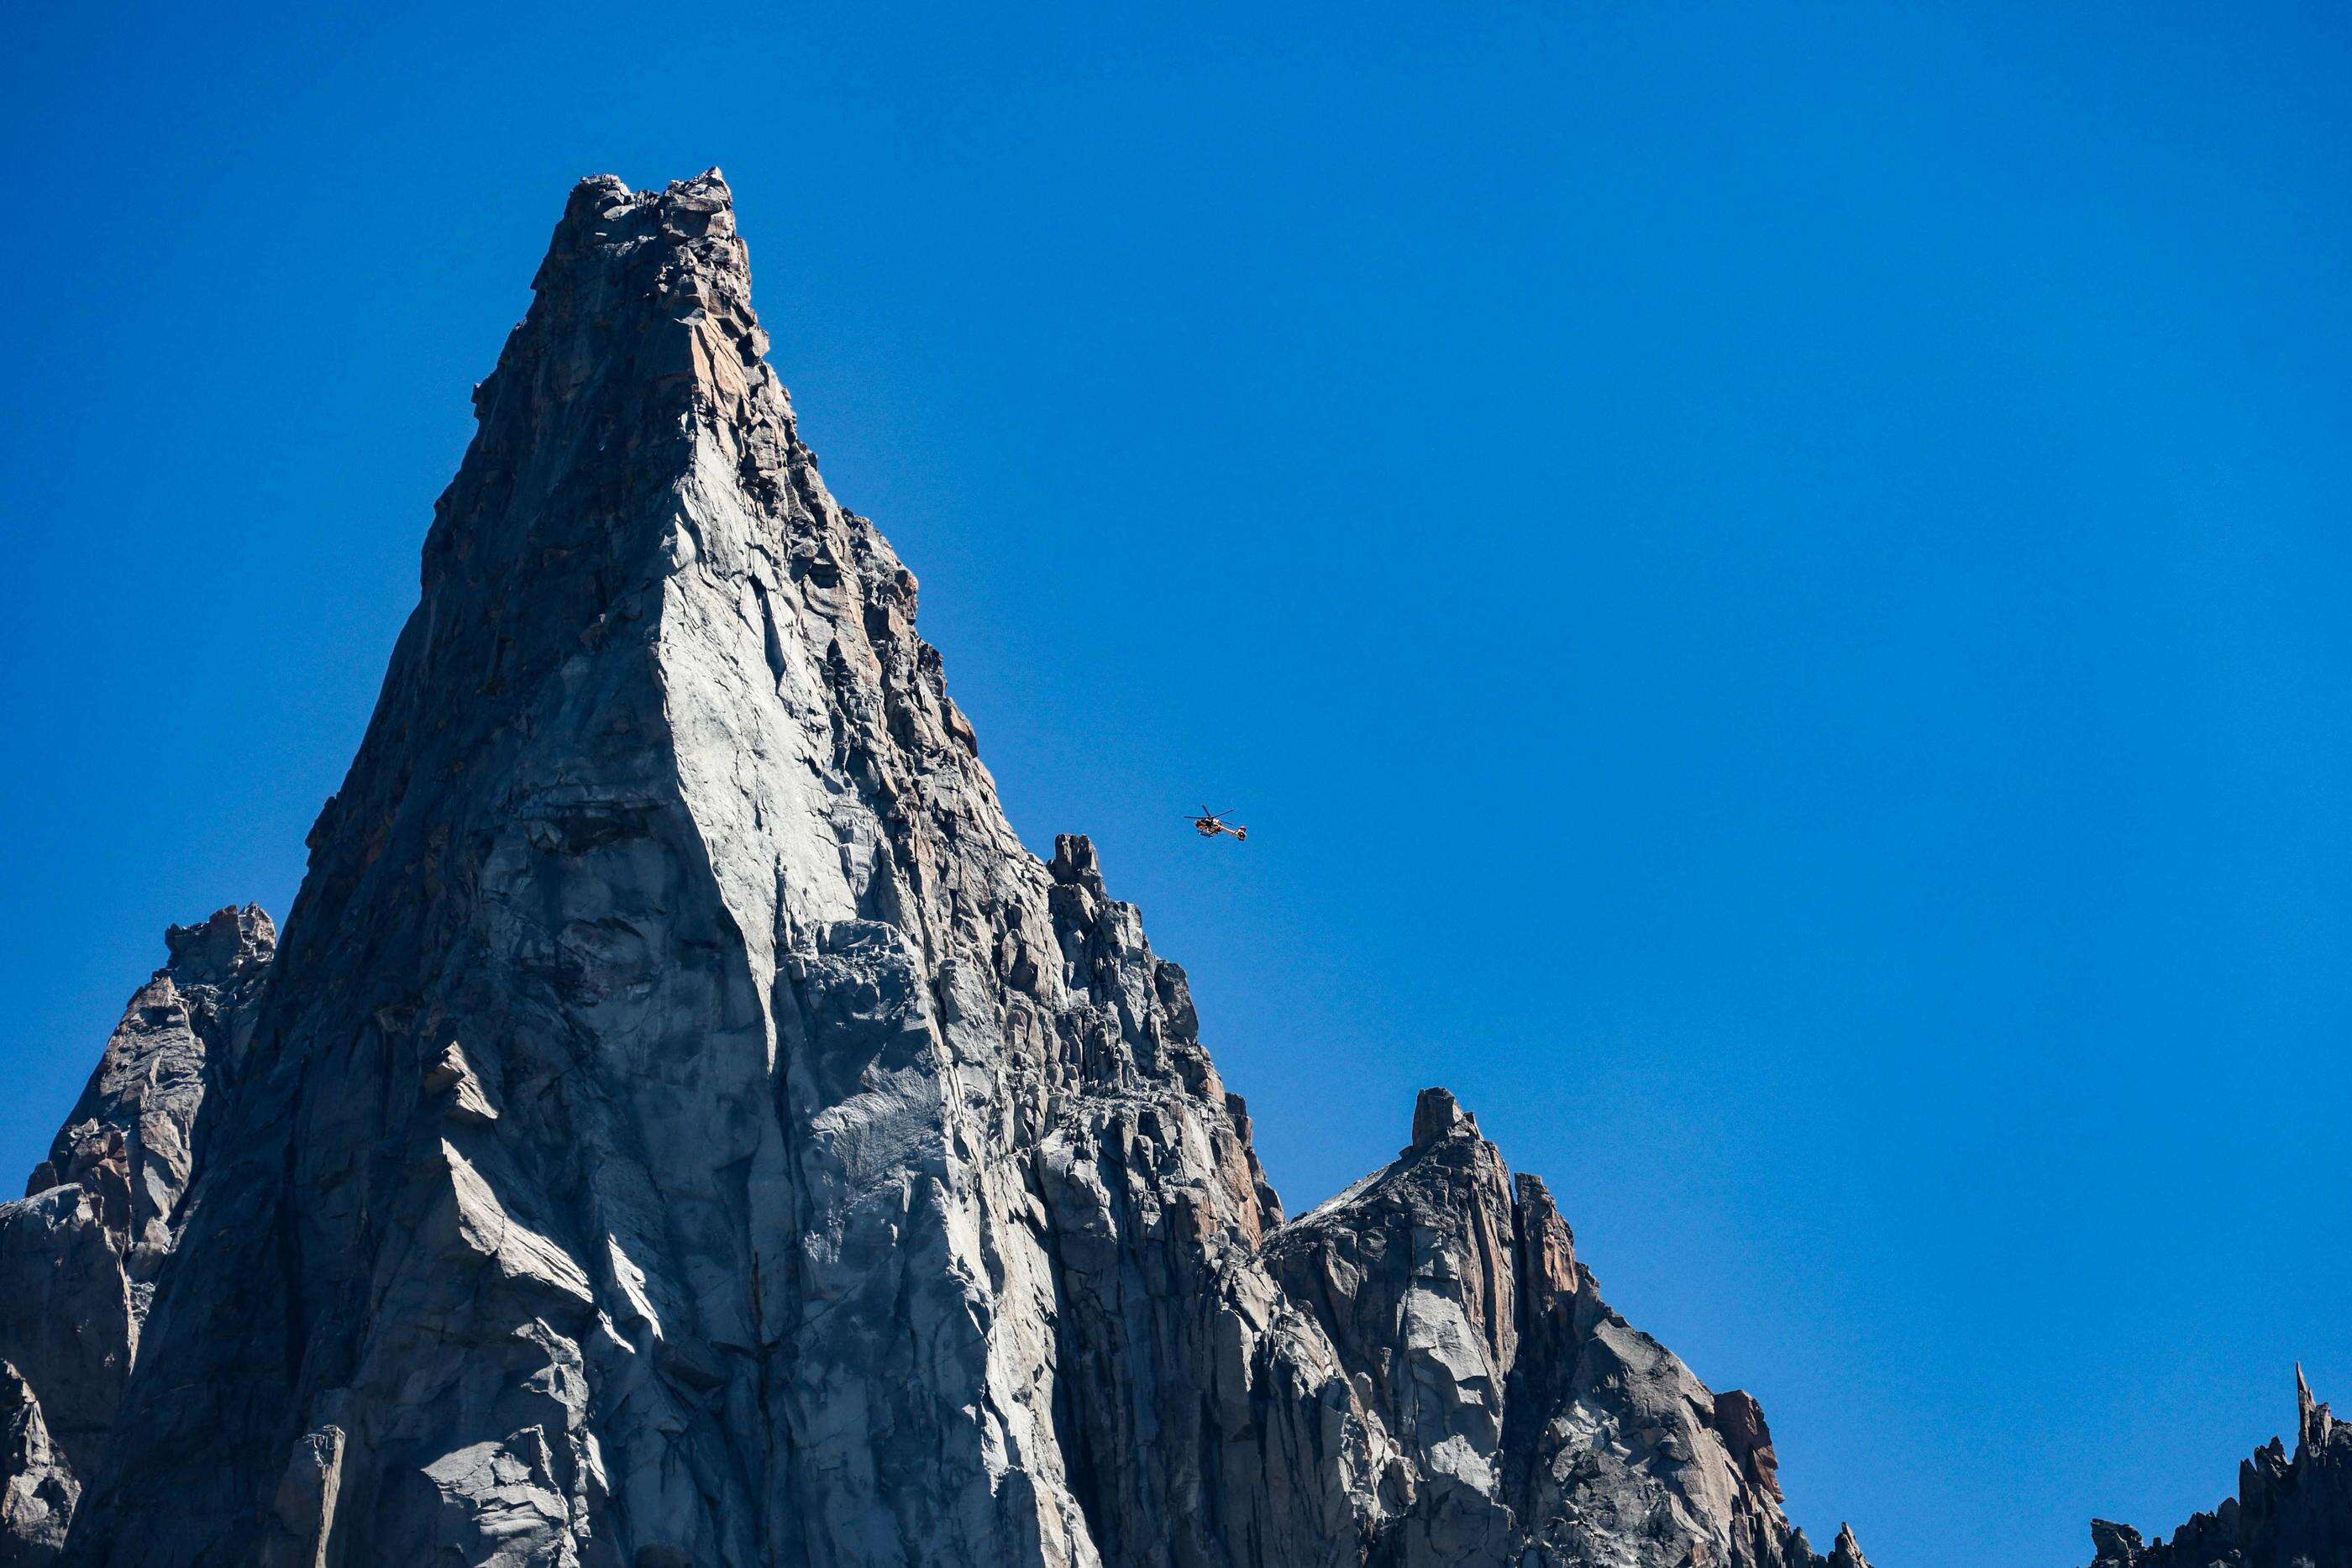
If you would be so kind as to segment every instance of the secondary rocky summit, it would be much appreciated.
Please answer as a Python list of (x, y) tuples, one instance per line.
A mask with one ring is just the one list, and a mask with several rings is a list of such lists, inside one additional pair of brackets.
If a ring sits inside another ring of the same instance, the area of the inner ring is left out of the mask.
[(1518, 1176), (1443, 1091), (1424, 1093), (1400, 1157), (1327, 1205), (1287, 1224), (1200, 1036), (1183, 971), (1155, 956), (1080, 837), (1041, 863), (1015, 839), (915, 617), (918, 584), (874, 528), (827, 493), (766, 355), (728, 187), (715, 172), (653, 193), (597, 178), (576, 188), (497, 371), (474, 394), (480, 428), (425, 544), (422, 591), (350, 776), (321, 814), (282, 946), (250, 909), (171, 936), (172, 963), (142, 990), (28, 1197), (0, 1208), (1, 1562), (130, 1564), (1066, 1565), (1863, 1568), (1850, 1532), (1823, 1559), (1785, 1519), (1758, 1402), (1717, 1393), (1607, 1307), (1548, 1190)]
[(166, 932), (170, 961), (134, 994), (48, 1157), (33, 1171), (24, 1200), (0, 1206), (0, 1563), (47, 1562), (62, 1545), (86, 1477), (98, 1469), (132, 1371), (161, 1272), (175, 1247), (210, 1126), (247, 1047), (276, 936), (267, 915), (251, 906), (220, 911), (205, 923)]

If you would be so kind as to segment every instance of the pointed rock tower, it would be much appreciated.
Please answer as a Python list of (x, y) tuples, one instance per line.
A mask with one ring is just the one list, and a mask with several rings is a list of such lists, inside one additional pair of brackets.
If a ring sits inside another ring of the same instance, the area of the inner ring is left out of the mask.
[[(728, 188), (716, 171), (654, 193), (596, 178), (574, 190), (520, 323), (475, 400), (480, 428), (425, 542), (422, 587), (358, 758), (310, 835), (311, 864), (183, 1202), (175, 1199), (136, 1356), (87, 1455), (12, 1460), (68, 1563), (99, 1564), (873, 1565), (1817, 1565), (1781, 1512), (1761, 1412), (1743, 1395), (1717, 1396), (1604, 1307), (1542, 1185), (1510, 1176), (1450, 1096), (1425, 1096), (1401, 1160), (1288, 1229), (1251, 1148), (1248, 1119), (1202, 1050), (1183, 971), (1155, 956), (1080, 837), (1041, 863), (1014, 837), (915, 618), (917, 582), (874, 528), (827, 493), (765, 352)], [(80, 1410), (79, 1372), (25, 1370), (28, 1399)]]

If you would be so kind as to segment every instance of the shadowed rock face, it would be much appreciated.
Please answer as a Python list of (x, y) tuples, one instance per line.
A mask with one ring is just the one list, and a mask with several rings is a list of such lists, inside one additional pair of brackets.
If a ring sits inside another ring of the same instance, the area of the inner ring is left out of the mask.
[(205, 922), (166, 931), (170, 961), (133, 995), (78, 1103), (18, 1202), (0, 1205), (0, 1563), (48, 1562), (56, 1555), (86, 1479), (100, 1460), (140, 1350), (142, 1329), (185, 1218), (190, 1187), (227, 1086), (236, 1082), (277, 940), (268, 915), (252, 907), (222, 909)]
[(2352, 1568), (2352, 1429), (2336, 1421), (2327, 1405), (2315, 1401), (2297, 1367), (2298, 1440), (2292, 1458), (2277, 1438), (2241, 1464), (2238, 1495), (2209, 1512), (2196, 1514), (2167, 1542), (2146, 1542), (2132, 1527), (2098, 1519), (2091, 1526), (2096, 1557), (2093, 1568)]
[(212, 1005), (202, 1135), (173, 1143), (142, 1118), (182, 1125), (168, 1074), (125, 1078), (107, 1116), (78, 1110), (22, 1250), (92, 1286), (57, 1306), (100, 1354), (0, 1377), (9, 1541), (87, 1564), (697, 1564), (1605, 1565), (1812, 1568), (1818, 1559), (1780, 1513), (1769, 1432), (1752, 1398), (1718, 1396), (1605, 1307), (1543, 1185), (1510, 1173), (1449, 1095), (1425, 1093), (1399, 1161), (1288, 1226), (1200, 1037), (1183, 971), (1155, 956), (1081, 837), (1042, 863), (1015, 839), (915, 617), (917, 584), (876, 530), (826, 492), (765, 354), (729, 191), (716, 172), (649, 193), (599, 178), (576, 188), (498, 370), (475, 393), (480, 428), (426, 539), (422, 590), (357, 759), (311, 834), (311, 864), (267, 984)]

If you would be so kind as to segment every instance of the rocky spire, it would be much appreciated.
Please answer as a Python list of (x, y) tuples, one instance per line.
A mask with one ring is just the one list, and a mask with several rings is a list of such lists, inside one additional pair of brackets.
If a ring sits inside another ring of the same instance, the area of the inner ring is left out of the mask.
[(2298, 1410), (2298, 1456), (2315, 1453), (2326, 1448), (2330, 1441), (2335, 1425), (2329, 1406), (2315, 1401), (2298, 1361), (2295, 1368)]
[(310, 868), (255, 1009), (239, 1017), (185, 1201), (162, 1203), (169, 1256), (64, 1547), (73, 1563), (875, 1564), (1202, 1565), (1818, 1568), (1781, 1513), (1760, 1406), (1706, 1386), (1605, 1307), (1547, 1189), (1511, 1173), (1449, 1093), (1423, 1093), (1401, 1159), (1288, 1226), (1206, 1050), (1183, 971), (1156, 955), (1082, 836), (1041, 862), (1018, 842), (916, 620), (917, 583), (876, 530), (827, 492), (766, 354), (729, 189), (716, 171), (653, 193), (595, 178), (572, 192), (524, 318), (475, 397), (478, 432), (426, 538), (421, 589), (357, 759), (310, 834)]

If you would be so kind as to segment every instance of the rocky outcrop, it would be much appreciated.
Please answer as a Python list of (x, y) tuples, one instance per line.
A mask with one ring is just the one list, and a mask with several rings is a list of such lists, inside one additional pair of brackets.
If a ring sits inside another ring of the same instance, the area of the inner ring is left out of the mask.
[(2277, 1438), (2242, 1462), (2237, 1497), (2226, 1499), (2213, 1511), (2196, 1514), (2167, 1541), (2147, 1542), (2134, 1528), (2103, 1520), (2092, 1521), (2095, 1568), (2352, 1568), (2352, 1428), (2336, 1421), (2327, 1405), (2315, 1401), (2298, 1366), (2296, 1375), (2298, 1411), (2297, 1442), (2292, 1457)]
[[(1361, 1403), (1384, 1424), (1406, 1456), (1410, 1505), (1388, 1538), (1386, 1560), (1402, 1564), (1724, 1564), (1748, 1568), (1811, 1568), (1822, 1561), (1782, 1514), (1770, 1437), (1759, 1404), (1744, 1391), (1711, 1394), (1675, 1356), (1608, 1309), (1544, 1183), (1511, 1173), (1450, 1092), (1432, 1088), (1416, 1103), (1411, 1143), (1394, 1162), (1275, 1234), (1265, 1249), (1268, 1265), (1292, 1299), (1307, 1305), (1334, 1343)], [(1849, 1531), (1836, 1549), (1862, 1561)]]
[[(310, 835), (311, 862), (261, 1001), (211, 1048), (225, 1070), (177, 1166), (162, 1134), (74, 1141), (58, 1171), (120, 1170), (156, 1200), (72, 1178), (24, 1234), (60, 1269), (100, 1239), (115, 1249), (122, 1300), (58, 1305), (132, 1347), (60, 1379), (90, 1448), (74, 1458), (64, 1562), (170, 1568), (196, 1564), (929, 1564), (1815, 1568), (1781, 1511), (1762, 1410), (1742, 1394), (1719, 1397), (1607, 1309), (1542, 1184), (1512, 1176), (1449, 1095), (1425, 1093), (1400, 1160), (1288, 1225), (1206, 1050), (1183, 971), (1156, 955), (1080, 836), (1041, 862), (1015, 839), (915, 616), (918, 585), (875, 528), (827, 493), (765, 352), (728, 188), (715, 172), (655, 193), (593, 179), (573, 192), (521, 322), (475, 400), (480, 428), (425, 541), (422, 590), (357, 758)], [(64, 1496), (31, 1456), (10, 1463), (42, 1500)]]
[(0, 1360), (0, 1563), (17, 1568), (53, 1563), (62, 1550), (81, 1485), (52, 1441), (37, 1399), (14, 1365)]
[(178, 1240), (193, 1177), (222, 1088), (236, 1077), (275, 948), (275, 930), (262, 910), (225, 908), (202, 924), (167, 930), (168, 962), (134, 995), (48, 1157), (33, 1171), (24, 1199), (0, 1207), (0, 1420), (6, 1427), (0, 1472), (8, 1490), (0, 1512), (0, 1563), (45, 1561), (61, 1540), (86, 1477), (100, 1461), (134, 1364), (159, 1278)]

